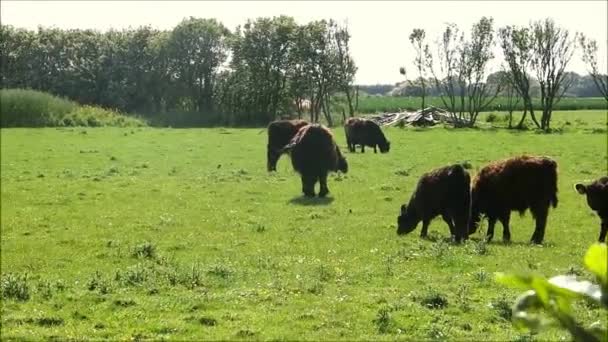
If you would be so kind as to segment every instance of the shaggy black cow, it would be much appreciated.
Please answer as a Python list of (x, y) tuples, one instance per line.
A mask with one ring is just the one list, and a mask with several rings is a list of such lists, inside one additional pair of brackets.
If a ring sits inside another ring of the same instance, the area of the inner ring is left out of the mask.
[(350, 152), (355, 152), (355, 145), (361, 145), (361, 152), (364, 153), (364, 147), (367, 146), (374, 148), (374, 153), (377, 153), (376, 146), (378, 146), (381, 153), (387, 153), (390, 149), (390, 143), (386, 138), (379, 126), (374, 121), (357, 118), (349, 118), (344, 125), (347, 144)]
[(608, 232), (608, 177), (603, 177), (588, 185), (580, 184), (576, 184), (575, 188), (579, 194), (585, 194), (586, 196), (589, 207), (597, 213), (601, 220), (599, 242), (605, 242), (606, 236)]
[(319, 197), (325, 197), (329, 192), (327, 185), (327, 176), (330, 171), (341, 171), (345, 174), (348, 170), (347, 160), (344, 158), (334, 140), (332, 133), (324, 126), (317, 124), (310, 124), (301, 128), (288, 145), (282, 150), (290, 152), (293, 168), (301, 175), (302, 183), (302, 190), (305, 196), (315, 196), (314, 188), (317, 181), (320, 183)]
[(528, 208), (537, 222), (535, 229), (530, 241), (539, 245), (543, 241), (548, 213), (550, 206), (556, 207), (558, 203), (557, 194), (557, 163), (552, 159), (545, 157), (520, 156), (509, 159), (498, 161), (485, 166), (478, 174), (473, 182), (472, 195), (472, 213), (469, 231), (470, 235), (475, 232), (483, 214), (488, 218), (487, 242), (492, 240), (496, 221), (500, 220), (503, 226), (503, 240), (508, 243), (511, 237), (509, 225), (511, 211), (516, 210), (522, 215)]
[(281, 151), (290, 141), (293, 138), (300, 128), (308, 124), (305, 120), (280, 120), (272, 122), (268, 125), (267, 163), (267, 171), (276, 171), (276, 165), (282, 153)]
[(470, 215), (470, 176), (463, 166), (458, 164), (436, 169), (421, 176), (415, 191), (412, 195), (408, 204), (401, 206), (401, 213), (398, 219), (398, 226), (397, 235), (406, 234), (414, 230), (419, 222), (423, 222), (421, 237), (426, 237), (428, 226), (433, 218), (440, 215), (448, 225), (452, 236), (457, 242), (467, 238), (468, 223)]

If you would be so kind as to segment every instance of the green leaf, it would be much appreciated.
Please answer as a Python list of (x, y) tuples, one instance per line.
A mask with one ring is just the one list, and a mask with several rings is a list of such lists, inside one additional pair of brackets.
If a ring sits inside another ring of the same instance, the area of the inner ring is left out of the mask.
[(595, 322), (588, 328), (588, 332), (593, 335), (600, 341), (604, 342), (608, 341), (608, 330), (602, 327), (601, 326), (600, 322)]
[(535, 291), (539, 299), (545, 306), (548, 302), (549, 298), (549, 289), (552, 285), (544, 278), (539, 276), (533, 275), (508, 275), (501, 273), (496, 273), (495, 278), (497, 282), (510, 286), (517, 287), (525, 289), (531, 289)]
[(517, 287), (521, 288), (528, 289), (532, 288), (532, 284), (533, 276), (529, 275), (523, 275), (507, 274), (500, 272), (495, 272), (495, 280), (498, 282), (508, 286)]
[(597, 276), (603, 286), (608, 286), (608, 246), (605, 244), (596, 243), (589, 248), (585, 256), (584, 261), (586, 268), (590, 271)]

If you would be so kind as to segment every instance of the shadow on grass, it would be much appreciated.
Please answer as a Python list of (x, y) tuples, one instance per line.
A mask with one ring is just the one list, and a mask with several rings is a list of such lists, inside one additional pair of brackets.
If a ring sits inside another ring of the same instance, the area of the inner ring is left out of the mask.
[[(501, 247), (512, 247), (516, 246), (531, 247), (548, 248), (552, 248), (556, 246), (553, 242), (549, 242), (545, 241), (541, 244), (535, 244), (529, 241), (524, 240), (520, 241), (513, 241), (505, 242), (500, 238), (496, 240), (496, 236), (491, 242), (487, 242), (488, 245), (496, 246)], [(487, 240), (482, 237), (469, 237), (468, 240), (478, 243)]]
[(289, 204), (293, 204), (305, 206), (314, 206), (327, 205), (333, 202), (333, 197), (325, 197), (323, 198), (315, 197), (297, 196), (299, 197), (295, 197), (288, 201)]

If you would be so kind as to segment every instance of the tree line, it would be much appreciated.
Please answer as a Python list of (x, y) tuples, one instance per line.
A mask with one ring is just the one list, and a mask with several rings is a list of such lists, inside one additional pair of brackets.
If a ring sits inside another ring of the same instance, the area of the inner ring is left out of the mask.
[[(410, 79), (394, 84), (364, 85), (359, 85), (361, 95), (378, 95), (419, 97), (422, 95), (421, 82), (417, 79)], [(589, 97), (603, 97), (603, 94), (596, 85), (592, 75), (581, 75), (575, 72), (566, 72), (565, 76), (571, 80), (571, 84), (564, 94), (564, 97), (578, 97), (582, 98)], [(489, 74), (486, 80), (491, 86), (497, 86), (506, 76), (506, 71), (501, 70)], [(540, 97), (540, 85), (534, 76), (530, 78), (530, 93), (533, 98)], [(427, 96), (440, 96), (441, 90), (431, 86), (426, 89)], [(502, 88), (498, 96), (507, 96), (508, 89)], [(431, 76), (424, 81), (428, 84), (432, 84), (433, 80)]]
[[(84, 104), (92, 104), (138, 114), (164, 124), (189, 126), (214, 124), (235, 125), (259, 125), (284, 116), (296, 115), (314, 122), (322, 120), (332, 126), (335, 115), (352, 116), (357, 112), (359, 88), (352, 84), (357, 68), (350, 52), (350, 34), (348, 28), (332, 20), (320, 20), (298, 25), (291, 16), (257, 18), (230, 30), (216, 19), (186, 18), (171, 30), (158, 30), (149, 26), (103, 32), (92, 30), (66, 30), (39, 27), (36, 32), (0, 24), (0, 84), (2, 88), (28, 88), (66, 97)], [(579, 34), (573, 34), (555, 24), (551, 19), (540, 20), (523, 27), (507, 26), (495, 30), (492, 18), (484, 17), (475, 23), (467, 35), (454, 24), (448, 24), (431, 49), (424, 29), (415, 28), (408, 37), (414, 54), (413, 70), (399, 69), (406, 79), (404, 90), (420, 95), (422, 108), (427, 96), (438, 95), (459, 126), (473, 126), (480, 112), (487, 108), (498, 95), (507, 96), (509, 115), (522, 102), (525, 110), (518, 127), (528, 118), (539, 128), (549, 130), (553, 106), (565, 95), (579, 87), (589, 92), (589, 79), (607, 100), (607, 78), (598, 65), (596, 41)], [(565, 71), (577, 47), (582, 48), (584, 61), (590, 74), (582, 77)], [(493, 49), (497, 44), (505, 56), (501, 72), (487, 75), (488, 63), (494, 58)], [(532, 106), (532, 97), (540, 98), (541, 108), (537, 114)], [(364, 89), (378, 91), (383, 87)]]
[[(528, 115), (536, 127), (545, 131), (549, 131), (553, 108), (580, 77), (574, 73), (565, 72), (577, 47), (582, 47), (583, 60), (587, 65), (590, 79), (600, 94), (608, 101), (607, 76), (599, 70), (597, 59), (597, 43), (579, 33), (573, 34), (558, 25), (550, 18), (533, 22), (526, 26), (504, 26), (495, 32), (493, 18), (483, 17), (474, 24), (467, 36), (456, 24), (447, 24), (442, 34), (435, 42), (435, 50), (427, 42), (425, 29), (415, 28), (408, 37), (414, 51), (413, 66), (413, 81), (407, 82), (421, 96), (421, 107), (425, 107), (425, 98), (430, 94), (438, 95), (457, 125), (469, 127), (474, 126), (480, 112), (484, 110), (500, 95), (506, 96), (510, 128), (514, 108), (521, 102), (524, 106), (524, 112), (516, 127), (521, 128)], [(503, 71), (487, 76), (488, 64), (494, 58), (493, 47), (498, 44), (502, 50), (504, 56)], [(534, 94), (541, 100), (539, 113), (535, 112), (532, 99)], [(407, 70), (403, 66), (399, 72), (407, 78)]]
[(0, 58), (1, 64), (0, 83), (3, 88), (28, 88), (47, 92), (86, 104), (92, 104), (138, 114), (144, 117), (175, 125), (201, 125), (214, 124), (245, 125), (264, 124), (273, 119), (294, 113), (315, 122), (323, 118), (332, 125), (332, 110), (336, 109), (336, 101), (340, 102), (342, 115), (355, 115), (357, 94), (353, 84), (356, 67), (349, 48), (350, 35), (348, 28), (332, 20), (318, 20), (299, 26), (291, 16), (252, 19), (231, 31), (216, 19), (186, 18), (171, 30), (158, 30), (149, 26), (103, 32), (92, 30), (67, 30), (39, 27), (36, 32), (4, 25), (0, 25)]

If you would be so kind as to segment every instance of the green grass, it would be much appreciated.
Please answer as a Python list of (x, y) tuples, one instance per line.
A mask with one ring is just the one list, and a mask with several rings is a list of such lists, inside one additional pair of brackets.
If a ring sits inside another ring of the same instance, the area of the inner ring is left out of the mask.
[(0, 127), (45, 127), (68, 126), (86, 126), (91, 127), (108, 126), (129, 127), (144, 126), (145, 122), (141, 119), (125, 115), (115, 111), (87, 105), (80, 105), (75, 102), (43, 92), (20, 89), (0, 89)]
[[(259, 129), (52, 128), (37, 129), (1, 129), (1, 199), (2, 339), (120, 339), (229, 340), (252, 339), (275, 340), (410, 340), (433, 339), (468, 340), (528, 340), (530, 336), (511, 327), (508, 308), (519, 292), (493, 282), (493, 272), (536, 272), (546, 276), (569, 272), (589, 276), (582, 268), (582, 256), (599, 235), (599, 219), (573, 189), (574, 183), (606, 175), (606, 112), (556, 113), (574, 123), (561, 134), (540, 134), (493, 129), (386, 129), (392, 144), (390, 154), (348, 153), (349, 174), (329, 177), (330, 199), (325, 201), (300, 200), (300, 179), (291, 169), (288, 156), (281, 159), (275, 174), (265, 172), (266, 133)], [(529, 245), (533, 222), (529, 214), (512, 216), (512, 245), (479, 242), (486, 225), (463, 246), (447, 243), (448, 229), (439, 217), (429, 226), (430, 240), (420, 240), (419, 229), (403, 237), (396, 236), (396, 220), (400, 205), (408, 199), (421, 173), (449, 163), (469, 161), (473, 175), (486, 162), (526, 152), (552, 156), (559, 164), (559, 207), (550, 213), (545, 243), (542, 247)], [(600, 309), (581, 304), (575, 310), (584, 323), (607, 322)], [(564, 331), (550, 330), (532, 338), (544, 340), (568, 339)], [(343, 129), (333, 131), (345, 152)]]
[[(421, 103), (421, 98), (417, 97), (403, 97), (381, 96), (363, 96), (359, 98), (359, 104), (358, 111), (362, 113), (389, 112), (394, 112), (400, 110), (416, 110), (420, 109)], [(593, 109), (598, 110), (607, 109), (607, 101), (603, 98), (562, 98), (560, 102), (555, 105), (555, 110), (570, 110)], [(499, 97), (485, 110), (490, 111), (497, 111), (504, 110), (507, 98)], [(445, 107), (440, 97), (429, 97), (425, 99), (425, 106), (431, 105), (442, 108)], [(538, 109), (540, 105), (539, 99), (534, 99), (535, 109)], [(518, 110), (523, 110), (523, 104), (519, 103)]]

